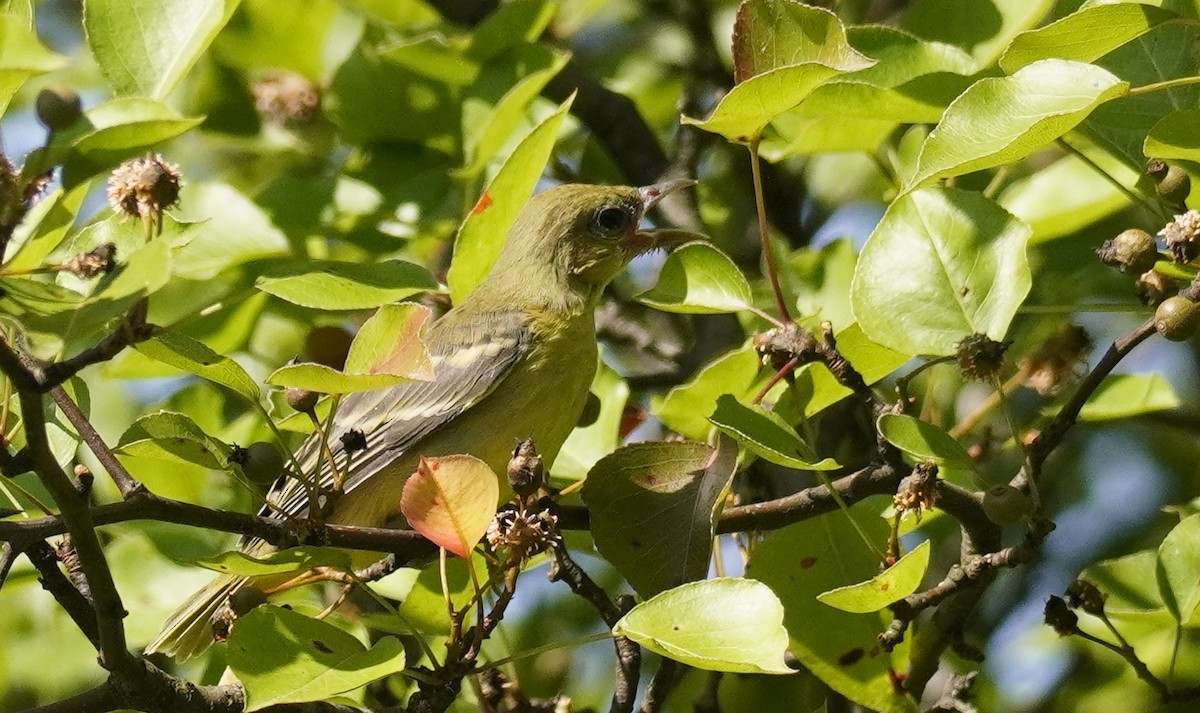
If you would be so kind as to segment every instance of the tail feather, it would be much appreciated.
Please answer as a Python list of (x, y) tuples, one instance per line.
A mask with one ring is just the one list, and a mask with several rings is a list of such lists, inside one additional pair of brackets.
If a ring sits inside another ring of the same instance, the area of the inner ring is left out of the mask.
[(227, 598), (248, 582), (245, 577), (223, 574), (195, 593), (168, 618), (157, 638), (146, 648), (145, 653), (163, 653), (181, 661), (201, 653), (213, 643), (212, 617)]

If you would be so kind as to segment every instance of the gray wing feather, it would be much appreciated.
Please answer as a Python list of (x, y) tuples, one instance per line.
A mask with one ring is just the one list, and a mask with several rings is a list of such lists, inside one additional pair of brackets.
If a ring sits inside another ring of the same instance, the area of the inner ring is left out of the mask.
[[(354, 429), (364, 433), (367, 448), (353, 453), (344, 489), (346, 494), (403, 455), (410, 447), (488, 395), (529, 350), (531, 335), (521, 312), (500, 312), (472, 316), (470, 330), (463, 329), (450, 319), (437, 321), (425, 341), (433, 363), (434, 380), (409, 382), (391, 388), (353, 394), (342, 401), (329, 434), (329, 443), (339, 469), (346, 469), (346, 454), (341, 437)], [(273, 504), (260, 509), (260, 515), (307, 516), (309, 509), (308, 490), (295, 478), (285, 477), (276, 482), (267, 498)], [(319, 465), (321, 488), (332, 488), (333, 478), (316, 433), (296, 451), (296, 459), (308, 474)], [(243, 547), (253, 544), (254, 540), (243, 538)]]

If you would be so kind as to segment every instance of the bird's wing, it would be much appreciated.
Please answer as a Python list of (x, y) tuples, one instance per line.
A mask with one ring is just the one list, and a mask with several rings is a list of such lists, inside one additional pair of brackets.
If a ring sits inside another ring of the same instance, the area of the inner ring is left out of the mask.
[[(434, 324), (425, 342), (433, 364), (434, 380), (408, 382), (391, 388), (353, 394), (341, 402), (327, 439), (339, 469), (346, 470), (346, 453), (341, 437), (356, 429), (365, 437), (366, 447), (351, 454), (349, 472), (342, 488), (347, 494), (405, 453), (413, 445), (487, 396), (529, 351), (532, 335), (522, 312), (493, 312), (472, 315), (470, 319), (443, 318)], [(309, 504), (306, 486), (295, 478), (285, 477), (277, 481), (267, 499), (273, 505), (264, 507), (260, 514), (306, 516)], [(319, 437), (315, 433), (297, 450), (296, 459), (308, 474), (319, 468), (321, 488), (328, 490), (334, 483)]]

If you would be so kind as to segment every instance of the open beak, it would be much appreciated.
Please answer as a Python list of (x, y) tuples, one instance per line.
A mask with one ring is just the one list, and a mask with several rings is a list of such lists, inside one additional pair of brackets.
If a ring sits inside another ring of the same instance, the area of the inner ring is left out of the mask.
[[(659, 248), (670, 249), (691, 241), (705, 239), (703, 235), (689, 231), (672, 228), (655, 228), (657, 229), (638, 230), (631, 235), (627, 245), (633, 254), (641, 254)], [(673, 179), (638, 188), (642, 201), (642, 215), (644, 216), (667, 195), (682, 189), (695, 185), (696, 181), (689, 179)]]

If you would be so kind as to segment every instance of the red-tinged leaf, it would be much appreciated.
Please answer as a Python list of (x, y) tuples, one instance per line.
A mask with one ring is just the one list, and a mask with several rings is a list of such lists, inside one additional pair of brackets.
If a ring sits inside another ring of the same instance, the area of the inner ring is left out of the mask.
[(418, 470), (406, 481), (401, 500), (401, 511), (412, 527), (432, 542), (464, 558), (484, 534), (495, 513), (499, 494), (497, 475), (481, 460), (471, 455), (451, 455), (434, 458), (422, 458)]
[(488, 192), (485, 190), (481, 195), (471, 212), (473, 215), (477, 215), (483, 212), (493, 204), (493, 200)]
[(431, 360), (422, 340), (422, 334), (431, 317), (431, 310), (427, 307), (413, 303), (401, 303), (383, 306), (363, 324), (352, 344), (346, 360), (345, 372), (349, 374), (385, 374), (420, 380), (432, 380), (434, 376)]

